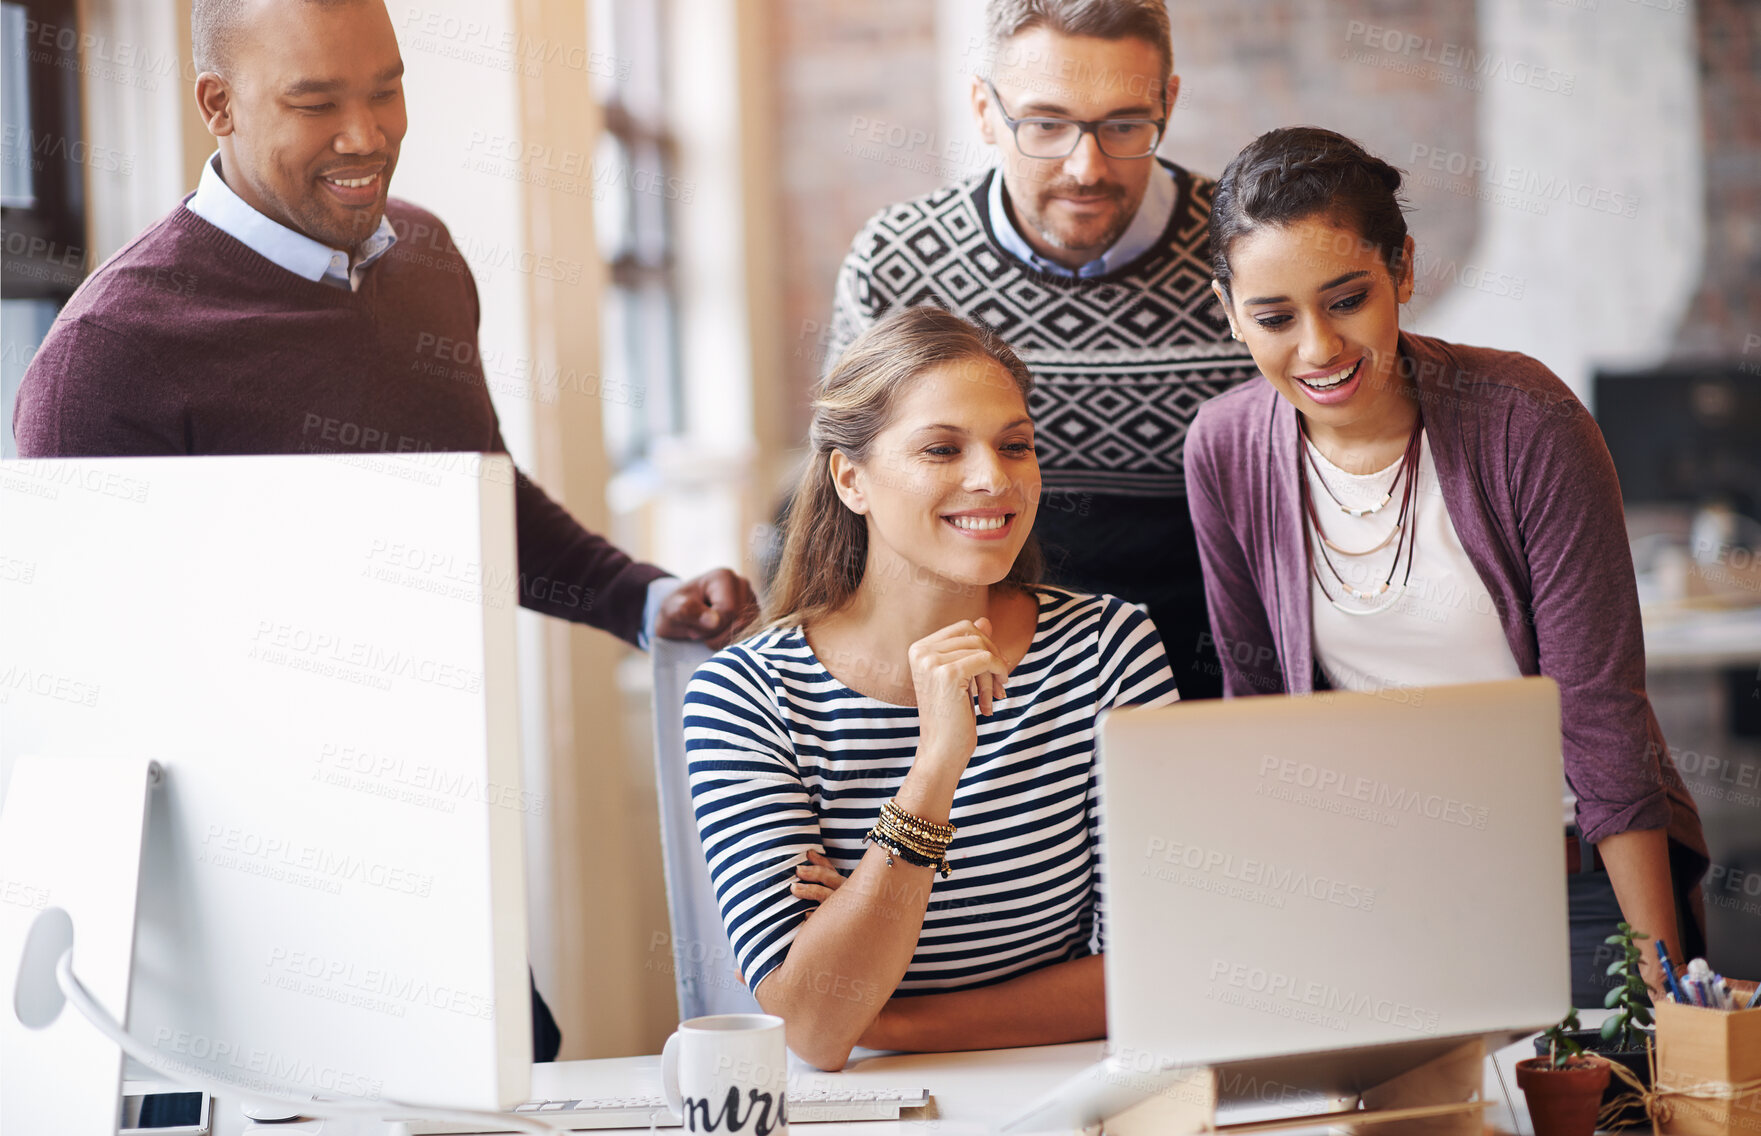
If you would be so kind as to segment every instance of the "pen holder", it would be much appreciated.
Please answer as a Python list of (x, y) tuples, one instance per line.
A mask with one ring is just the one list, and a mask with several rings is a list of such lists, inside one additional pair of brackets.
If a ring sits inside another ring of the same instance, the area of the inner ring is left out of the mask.
[(1761, 1136), (1761, 1009), (1724, 1011), (1665, 1002), (1654, 1006), (1657, 1050), (1656, 1091), (1663, 1095), (1668, 1115), (1659, 1130), (1669, 1136)]

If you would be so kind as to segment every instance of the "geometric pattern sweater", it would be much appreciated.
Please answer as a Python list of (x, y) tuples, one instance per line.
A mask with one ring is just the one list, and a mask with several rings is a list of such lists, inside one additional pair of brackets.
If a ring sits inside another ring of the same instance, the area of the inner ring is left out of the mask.
[(1188, 425), (1200, 404), (1258, 373), (1243, 345), (1233, 340), (1209, 287), (1208, 224), (1214, 182), (1164, 161), (1175, 177), (1177, 199), (1168, 227), (1153, 248), (1116, 271), (1087, 279), (1043, 274), (1004, 250), (991, 228), (987, 203), (994, 170), (885, 209), (873, 216), (855, 238), (837, 279), (826, 370), (860, 332), (894, 307), (933, 303), (994, 330), (1010, 344), (1036, 378), (1030, 406), (1045, 491), (1150, 498), (1184, 497), (1183, 448)]

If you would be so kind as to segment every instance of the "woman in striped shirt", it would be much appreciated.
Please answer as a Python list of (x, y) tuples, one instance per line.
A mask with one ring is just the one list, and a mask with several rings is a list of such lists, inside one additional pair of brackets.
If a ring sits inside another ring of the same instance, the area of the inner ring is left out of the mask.
[[(1026, 367), (993, 335), (935, 307), (906, 308), (879, 322), (853, 344), (818, 390), (810, 436), (812, 452), (787, 522), (784, 551), (763, 631), (713, 657), (695, 676), (686, 696), (685, 729), (694, 807), (722, 915), (745, 976), (763, 1008), (786, 1019), (790, 1048), (820, 1069), (840, 1069), (855, 1045), (891, 1050), (944, 1050), (1041, 1044), (1105, 1036), (1095, 718), (1111, 705), (1168, 703), (1178, 698), (1163, 648), (1147, 615), (1119, 600), (1036, 585), (1039, 556), (1029, 536), (1040, 493)], [(865, 843), (889, 802), (896, 826), (956, 826), (944, 876), (896, 840)]]

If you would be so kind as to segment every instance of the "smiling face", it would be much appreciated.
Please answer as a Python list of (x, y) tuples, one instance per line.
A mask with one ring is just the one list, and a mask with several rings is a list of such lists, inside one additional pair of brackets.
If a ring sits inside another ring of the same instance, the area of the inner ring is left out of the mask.
[(1002, 366), (987, 358), (969, 358), (943, 364), (920, 375), (899, 397), (887, 426), (875, 438), (860, 466), (838, 451), (830, 456), (833, 481), (845, 505), (866, 518), (868, 538), (867, 580), (941, 580), (958, 585), (990, 585), (1005, 579), (1027, 541), (1035, 516), (1040, 484), (1032, 423), (1019, 386)]
[(1313, 425), (1332, 431), (1376, 431), (1385, 423), (1394, 434), (1410, 429), (1410, 404), (1398, 373), (1398, 307), (1412, 296), (1412, 240), (1407, 238), (1401, 278), (1392, 276), (1380, 250), (1352, 229), (1318, 215), (1285, 226), (1261, 226), (1236, 239), (1228, 251), (1229, 289), (1212, 286), (1266, 379)]
[(239, 40), (226, 63), (227, 75), (204, 74), (198, 79), (197, 100), (211, 131), (219, 139), (222, 167), (228, 186), (257, 211), (330, 247), (352, 251), (379, 226), (407, 122), (401, 78), (403, 66), (391, 20), (380, 0), (334, 5), (281, 0), (258, 0), (244, 17)]
[(1002, 174), (1018, 230), (1033, 249), (1049, 260), (1075, 269), (1099, 256), (1125, 232), (1138, 212), (1153, 168), (1154, 156), (1122, 160), (1104, 156), (1092, 134), (1084, 134), (1073, 153), (1061, 160), (1024, 157), (1002, 116), (1098, 121), (1112, 118), (1161, 119), (1173, 107), (1178, 88), (1178, 76), (1161, 81), (1162, 59), (1156, 46), (1136, 37), (1113, 39), (1066, 35), (1038, 26), (1011, 37), (998, 54), (991, 80), (999, 100), (992, 99), (982, 80), (973, 79), (972, 102), (982, 136), (998, 148)]

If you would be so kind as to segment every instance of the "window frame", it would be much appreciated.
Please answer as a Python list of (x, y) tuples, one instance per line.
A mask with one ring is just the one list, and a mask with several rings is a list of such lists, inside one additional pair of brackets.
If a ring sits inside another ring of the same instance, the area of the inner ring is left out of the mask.
[[(87, 205), (84, 171), (75, 156), (86, 151), (83, 134), (82, 61), (79, 52), (79, 22), (77, 0), (6, 0), (25, 9), (29, 138), (16, 140), (32, 164), (33, 198), (30, 206), (0, 205), (0, 300), (51, 300), (66, 303), (88, 272)], [(72, 29), (72, 49), (62, 47), (61, 29)], [(44, 137), (55, 141), (42, 153)]]

